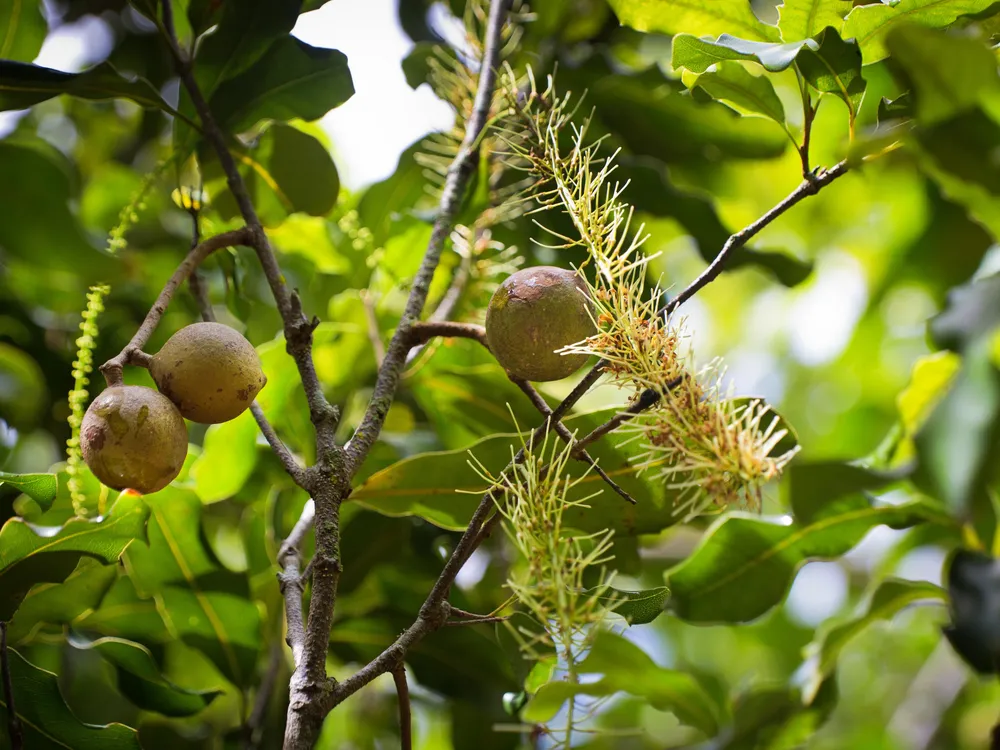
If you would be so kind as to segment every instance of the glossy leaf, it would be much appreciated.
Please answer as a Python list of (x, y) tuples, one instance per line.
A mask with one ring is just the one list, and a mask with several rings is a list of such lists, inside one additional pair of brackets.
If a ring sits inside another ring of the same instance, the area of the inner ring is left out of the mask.
[(634, 591), (613, 588), (608, 590), (606, 600), (611, 606), (612, 611), (625, 618), (630, 625), (649, 624), (665, 611), (670, 593), (668, 587), (656, 587), (650, 589)]
[(238, 417), (225, 423), (211, 426), (206, 433), (201, 454), (192, 465), (190, 474), (194, 484), (194, 490), (204, 503), (217, 502), (237, 494), (252, 474), (258, 458), (257, 447), (258, 428), (252, 413), (247, 410)]
[(671, 63), (674, 68), (684, 68), (696, 73), (703, 73), (711, 66), (724, 61), (745, 61), (758, 63), (768, 70), (774, 72), (785, 70), (793, 64), (801, 49), (816, 48), (817, 44), (812, 38), (786, 43), (765, 43), (752, 41), (722, 33), (716, 41), (704, 39), (688, 34), (679, 34), (673, 38)]
[(229, 132), (242, 132), (263, 119), (286, 121), (296, 119), (310, 121), (318, 119), (350, 98), (354, 90), (346, 56), (337, 50), (313, 47), (289, 35), (277, 40), (256, 63), (240, 75), (222, 84), (212, 97), (210, 104), (221, 125)]
[(115, 566), (101, 564), (95, 561), (89, 565), (82, 564), (62, 583), (36, 585), (27, 594), (14, 615), (8, 630), (8, 638), (11, 643), (16, 644), (29, 638), (34, 631), (44, 624), (67, 625), (86, 612), (97, 608), (106, 594), (118, 577), (118, 572)]
[(855, 120), (859, 112), (866, 87), (866, 83), (861, 74), (862, 60), (860, 49), (855, 43), (841, 39), (836, 30), (829, 28), (823, 31), (817, 39), (819, 45), (818, 49), (807, 48), (802, 50), (796, 61), (799, 70), (811, 87), (823, 94), (831, 94), (841, 99), (847, 105), (851, 123)]
[(810, 524), (828, 515), (836, 514), (841, 504), (838, 500), (846, 498), (845, 505), (852, 507), (856, 504), (859, 493), (881, 489), (887, 485), (904, 478), (909, 472), (908, 468), (893, 472), (869, 468), (857, 463), (841, 461), (821, 462), (794, 462), (789, 468), (792, 511), (798, 524)]
[(624, 691), (642, 697), (658, 710), (672, 712), (684, 723), (694, 727), (710, 736), (717, 730), (721, 710), (712, 697), (691, 674), (660, 667), (636, 645), (612, 632), (603, 631), (598, 633), (586, 658), (577, 666), (580, 674), (603, 674), (600, 680), (585, 683), (551, 682), (541, 687), (522, 711), (522, 718), (528, 721), (543, 723), (551, 719), (567, 700), (579, 695), (608, 696)]
[(0, 59), (30, 62), (38, 55), (48, 29), (46, 22), (41, 12), (41, 5), (34, 0), (8, 0), (0, 5)]
[(144, 710), (157, 712), (166, 716), (178, 717), (191, 716), (205, 709), (222, 692), (218, 691), (193, 691), (180, 688), (164, 677), (149, 650), (140, 644), (119, 638), (107, 637), (91, 641), (72, 635), (68, 641), (73, 648), (84, 650), (92, 650), (98, 653), (116, 669), (119, 690), (136, 706)]
[(245, 686), (255, 678), (254, 667), (260, 645), (260, 615), (257, 607), (250, 598), (247, 577), (224, 569), (206, 545), (201, 530), (202, 503), (193, 492), (171, 487), (150, 497), (149, 547), (137, 546), (130, 550), (127, 560), (130, 574), (141, 597), (153, 597), (168, 629), (188, 645), (203, 652), (229, 680), (238, 686)]
[(62, 94), (93, 100), (122, 98), (131, 100), (143, 107), (157, 109), (170, 113), (174, 111), (148, 82), (141, 79), (132, 81), (122, 76), (109, 63), (103, 63), (81, 73), (68, 73), (35, 65), (8, 60), (0, 60), (0, 111), (24, 109)]
[[(340, 189), (339, 175), (328, 149), (313, 135), (290, 125), (275, 122), (262, 134), (252, 149), (237, 149), (235, 154), (238, 165), (264, 224), (268, 226), (278, 225), (288, 214), (302, 212), (315, 216), (324, 216), (332, 210), (337, 201)], [(240, 214), (216, 159), (207, 153), (202, 158), (209, 190), (213, 193), (213, 206), (226, 218), (234, 218)]]
[(784, 152), (788, 144), (787, 137), (778, 125), (763, 119), (741, 117), (723, 105), (711, 101), (702, 103), (672, 90), (669, 82), (656, 72), (648, 72), (640, 76), (605, 76), (594, 82), (587, 101), (595, 106), (598, 120), (611, 131), (636, 155), (653, 157), (668, 163), (700, 163), (724, 154), (731, 158), (761, 159), (774, 158)]
[(798, 568), (809, 560), (835, 558), (849, 551), (875, 526), (882, 524), (895, 528), (905, 528), (929, 521), (946, 524), (951, 521), (939, 511), (921, 502), (897, 506), (871, 506), (861, 497), (852, 502), (838, 504), (838, 512), (824, 517), (809, 525), (786, 524), (743, 514), (734, 514), (719, 520), (709, 529), (696, 549), (686, 560), (666, 573), (667, 583), (671, 590), (670, 609), (678, 617), (689, 622), (747, 622), (762, 615), (782, 601)]
[[(515, 435), (497, 435), (482, 440), (466, 449), (422, 454), (399, 462), (374, 474), (354, 490), (349, 500), (387, 515), (416, 515), (446, 529), (463, 530), (488, 485), (469, 464), (470, 452), (491, 471), (501, 471), (521, 444)], [(615, 529), (620, 534), (654, 533), (676, 522), (670, 503), (672, 495), (657, 482), (640, 476), (628, 459), (637, 446), (617, 448), (613, 439), (608, 439), (588, 449), (606, 472), (638, 501), (636, 505), (629, 505), (609, 489), (589, 501), (590, 509), (573, 509), (567, 512), (567, 525), (585, 530)], [(615, 414), (614, 409), (566, 419), (567, 426), (584, 434)], [(574, 497), (584, 497), (602, 489), (602, 480), (595, 474), (590, 474), (573, 492)], [(586, 467), (576, 464), (570, 470), (578, 477)]]
[(782, 38), (786, 41), (800, 40), (814, 37), (821, 33), (826, 27), (841, 28), (845, 16), (851, 10), (852, 4), (851, 0), (784, 0), (779, 7), (779, 20), (778, 25)]
[(945, 28), (961, 17), (982, 12), (991, 6), (994, 0), (901, 0), (890, 4), (876, 3), (857, 6), (848, 14), (841, 35), (846, 39), (854, 38), (860, 46), (866, 66), (889, 56), (890, 51), (885, 44), (886, 36), (894, 29), (906, 25), (917, 24), (937, 28)]
[(0, 486), (7, 485), (15, 488), (32, 498), (43, 510), (47, 510), (52, 504), (58, 494), (58, 483), (56, 474), (12, 474), (0, 471)]
[(105, 518), (71, 520), (61, 527), (35, 527), (17, 518), (9, 519), (0, 531), (0, 619), (9, 620), (31, 586), (37, 583), (54, 583), (63, 581), (76, 566), (81, 556), (89, 556), (109, 564), (115, 562), (134, 539), (145, 539), (145, 528), (149, 510), (142, 498), (132, 493), (122, 493)]
[(889, 579), (879, 584), (858, 614), (836, 620), (827, 621), (819, 628), (813, 641), (807, 648), (807, 662), (809, 669), (808, 683), (804, 690), (806, 702), (810, 702), (823, 681), (832, 675), (841, 653), (850, 641), (875, 622), (892, 619), (896, 614), (913, 603), (928, 600), (942, 601), (946, 595), (942, 588), (929, 582)]
[[(34, 750), (62, 750), (69, 747), (75, 750), (141, 750), (136, 730), (121, 724), (111, 724), (100, 726), (83, 723), (74, 716), (60, 694), (57, 675), (31, 664), (14, 649), (8, 651), (13, 689), (14, 706), (23, 729), (25, 747)], [(0, 719), (6, 727), (8, 719), (8, 709), (4, 696), (0, 693)]]
[(673, 0), (610, 0), (610, 4), (621, 23), (641, 31), (675, 34), (684, 33), (700, 36), (716, 36), (723, 33), (734, 32), (745, 38), (760, 41), (777, 41), (779, 37), (777, 28), (759, 21), (753, 12), (749, 3), (742, 0), (684, 0), (680, 2)]
[(721, 62), (716, 64), (716, 71), (702, 73), (688, 85), (704, 90), (713, 98), (729, 105), (739, 112), (746, 114), (760, 115), (784, 125), (785, 116), (784, 108), (771, 83), (766, 77), (753, 75), (737, 62)]

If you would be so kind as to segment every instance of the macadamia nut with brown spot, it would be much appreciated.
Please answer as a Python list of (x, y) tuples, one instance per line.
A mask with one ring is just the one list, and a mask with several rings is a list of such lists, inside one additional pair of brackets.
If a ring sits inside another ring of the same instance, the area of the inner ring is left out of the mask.
[(108, 388), (99, 395), (88, 408), (81, 425), (80, 440), (83, 457), (89, 468), (102, 483), (117, 490), (130, 489), (146, 494), (156, 492), (170, 483), (179, 473), (186, 457), (188, 444), (187, 428), (181, 415), (171, 401), (151, 388), (140, 386), (117, 386)]
[(215, 322), (201, 322), (184, 327), (172, 336), (151, 360), (150, 372), (160, 391), (175, 404), (184, 417), (196, 422), (211, 424), (226, 422), (235, 418), (249, 407), (266, 382), (258, 354), (248, 340), (232, 328)]
[(489, 304), (485, 325), (489, 347), (500, 364), (513, 375), (529, 381), (550, 381), (562, 379), (579, 369), (589, 357), (584, 354), (557, 355), (556, 350), (581, 341), (596, 333), (596, 327), (590, 315), (591, 304), (584, 279), (575, 271), (548, 266), (540, 266), (521, 270), (508, 277), (495, 292)]

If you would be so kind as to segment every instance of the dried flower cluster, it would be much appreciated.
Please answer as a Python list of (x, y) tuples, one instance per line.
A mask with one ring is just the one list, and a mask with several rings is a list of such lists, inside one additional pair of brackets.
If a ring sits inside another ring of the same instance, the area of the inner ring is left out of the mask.
[[(613, 181), (615, 155), (600, 157), (601, 138), (587, 143), (588, 117), (579, 126), (573, 121), (577, 110), (568, 94), (557, 99), (551, 77), (546, 90), (539, 92), (533, 80), (526, 96), (508, 88), (509, 101), (515, 102), (503, 129), (508, 147), (508, 163), (534, 176), (533, 188), (519, 199), (535, 203), (535, 209), (558, 207), (572, 219), (577, 236), (556, 235), (560, 248), (583, 246), (595, 268), (589, 283), (599, 333), (564, 349), (568, 353), (586, 353), (601, 357), (616, 383), (634, 389), (636, 395), (650, 388), (660, 396), (656, 408), (633, 421), (628, 428), (644, 445), (638, 459), (643, 468), (657, 471), (669, 488), (679, 492), (675, 510), (688, 519), (705, 512), (735, 507), (760, 508), (762, 485), (778, 476), (797, 449), (771, 455), (788, 432), (770, 408), (759, 400), (733, 400), (723, 386), (724, 371), (717, 360), (696, 371), (690, 347), (685, 345), (684, 324), (664, 315), (660, 287), (647, 288), (647, 265), (651, 259), (641, 251), (647, 237), (642, 226), (632, 230), (633, 208), (620, 199), (626, 186)], [(559, 143), (564, 132), (573, 134), (568, 152)]]
[(81, 334), (76, 340), (77, 354), (73, 367), (74, 387), (68, 395), (70, 413), (68, 420), (71, 430), (71, 435), (67, 442), (68, 453), (67, 460), (68, 487), (75, 513), (79, 516), (86, 515), (85, 498), (82, 489), (80, 475), (83, 464), (80, 443), (80, 428), (83, 418), (88, 397), (89, 376), (93, 369), (93, 353), (99, 332), (97, 322), (97, 318), (104, 309), (103, 299), (111, 291), (108, 285), (96, 285), (91, 287), (87, 296), (87, 305), (82, 314), (82, 319), (79, 326)]

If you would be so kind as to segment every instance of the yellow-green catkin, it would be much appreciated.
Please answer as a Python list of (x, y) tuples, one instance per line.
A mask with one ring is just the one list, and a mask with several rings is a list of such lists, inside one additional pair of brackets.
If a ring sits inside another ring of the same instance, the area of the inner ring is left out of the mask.
[(97, 318), (104, 309), (103, 299), (110, 291), (109, 285), (96, 285), (91, 287), (87, 296), (87, 305), (82, 314), (82, 319), (79, 327), (82, 334), (76, 339), (77, 355), (73, 365), (74, 388), (70, 391), (68, 398), (70, 413), (68, 420), (72, 433), (67, 443), (68, 453), (67, 462), (68, 486), (75, 513), (79, 516), (86, 516), (86, 499), (83, 493), (80, 475), (83, 462), (80, 444), (80, 430), (88, 397), (89, 377), (93, 369), (93, 351), (96, 345), (98, 332)]

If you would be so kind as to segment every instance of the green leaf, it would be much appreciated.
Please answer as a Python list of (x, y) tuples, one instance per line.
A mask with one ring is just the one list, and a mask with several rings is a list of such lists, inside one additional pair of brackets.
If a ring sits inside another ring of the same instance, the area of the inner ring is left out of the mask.
[(827, 515), (836, 514), (840, 505), (834, 502), (846, 496), (848, 505), (855, 504), (860, 492), (880, 489), (905, 477), (908, 470), (893, 472), (881, 471), (845, 461), (807, 462), (793, 462), (789, 468), (792, 511), (798, 524), (810, 524)]
[[(136, 730), (118, 723), (101, 726), (82, 723), (73, 714), (61, 696), (57, 676), (30, 663), (11, 648), (8, 652), (13, 691), (14, 705), (23, 730), (25, 748), (32, 750), (64, 750), (69, 747), (75, 750), (141, 750)], [(8, 721), (8, 709), (4, 696), (0, 692), (0, 719), (5, 727)]]
[(611, 610), (626, 619), (630, 625), (647, 624), (654, 621), (657, 617), (665, 611), (670, 592), (667, 587), (655, 587), (650, 589), (634, 591), (611, 588), (607, 590), (606, 596), (601, 598), (611, 605)]
[(115, 668), (119, 690), (128, 700), (141, 709), (156, 712), (166, 716), (179, 717), (191, 716), (200, 712), (222, 693), (218, 691), (193, 691), (180, 688), (164, 677), (149, 650), (140, 644), (120, 638), (106, 637), (91, 641), (73, 634), (68, 640), (69, 645), (79, 650), (92, 650), (98, 653)]
[[(340, 190), (339, 175), (328, 149), (313, 135), (293, 126), (275, 122), (257, 140), (254, 148), (235, 148), (234, 153), (239, 169), (265, 226), (276, 226), (290, 213), (302, 212), (315, 216), (326, 216), (336, 204)], [(213, 205), (225, 219), (231, 219), (240, 214), (215, 155), (206, 153), (202, 157), (202, 164)]]
[(809, 703), (824, 680), (832, 675), (842, 651), (851, 640), (875, 622), (892, 619), (897, 613), (914, 602), (931, 599), (943, 600), (946, 594), (942, 588), (930, 582), (890, 579), (881, 582), (871, 595), (859, 613), (848, 617), (825, 622), (819, 628), (814, 639), (806, 649), (807, 662), (809, 666), (808, 681), (804, 689), (804, 702)]
[(915, 26), (903, 26), (892, 31), (884, 41), (894, 60), (910, 84), (918, 120), (923, 125), (932, 125), (975, 109), (981, 104), (1000, 101), (1000, 78), (997, 73), (997, 63), (992, 51), (978, 39), (954, 36), (941, 31)]
[[(354, 490), (349, 499), (386, 515), (399, 516), (415, 515), (446, 529), (463, 530), (488, 485), (469, 464), (470, 452), (491, 471), (499, 473), (522, 443), (517, 436), (508, 434), (488, 437), (463, 450), (426, 453), (402, 460), (374, 474)], [(637, 505), (626, 504), (615, 492), (607, 490), (589, 501), (590, 509), (574, 508), (567, 512), (566, 525), (588, 531), (611, 528), (620, 534), (654, 533), (678, 521), (672, 510), (673, 493), (651, 478), (638, 475), (637, 467), (629, 461), (639, 450), (638, 445), (617, 446), (616, 441), (604, 440), (588, 449), (608, 474), (637, 500)], [(569, 429), (584, 434), (613, 416), (617, 410), (602, 411), (568, 418), (565, 422)], [(602, 479), (591, 473), (571, 491), (571, 497), (583, 498), (603, 488)], [(575, 461), (570, 470), (572, 476), (579, 476), (588, 468)]]
[(997, 426), (1000, 421), (1000, 371), (992, 361), (990, 341), (982, 340), (965, 352), (962, 367), (952, 384), (915, 437), (918, 468), (915, 480), (924, 491), (946, 503), (953, 513), (966, 521), (977, 507), (988, 507), (987, 486), (995, 469), (1000, 443), (997, 439)]
[(62, 584), (40, 584), (33, 587), (27, 594), (14, 615), (8, 630), (9, 641), (14, 644), (29, 638), (35, 630), (43, 624), (67, 625), (82, 614), (97, 607), (119, 575), (116, 567), (91, 561), (90, 565), (81, 564)]
[(148, 548), (136, 544), (126, 557), (130, 575), (141, 597), (153, 597), (168, 629), (188, 645), (203, 652), (234, 685), (245, 687), (256, 679), (254, 668), (260, 646), (260, 613), (251, 598), (247, 577), (224, 569), (204, 542), (201, 526), (202, 505), (195, 493), (170, 487), (148, 498), (151, 511)]
[(142, 79), (129, 80), (124, 77), (109, 63), (103, 63), (80, 73), (67, 73), (35, 65), (8, 60), (0, 60), (0, 111), (25, 109), (61, 94), (67, 94), (84, 99), (95, 100), (122, 98), (131, 100), (143, 107), (176, 113), (150, 84)]
[(41, 12), (41, 4), (35, 0), (6, 0), (0, 7), (0, 59), (30, 62), (38, 55), (47, 32), (47, 24)]
[(149, 510), (142, 497), (132, 493), (122, 493), (105, 518), (71, 520), (61, 527), (35, 527), (17, 518), (9, 519), (0, 530), (0, 620), (9, 620), (31, 586), (37, 583), (59, 582), (65, 579), (76, 566), (81, 556), (91, 556), (107, 564), (114, 563), (135, 538), (144, 538)]
[(862, 61), (860, 49), (855, 43), (842, 40), (835, 29), (827, 28), (818, 37), (819, 49), (803, 49), (797, 59), (798, 69), (810, 86), (821, 93), (834, 95), (844, 101), (848, 108), (851, 124), (856, 119), (866, 88), (866, 83), (861, 74)]
[[(7, 343), (0, 342), (0, 410), (6, 423), (11, 427), (28, 433), (37, 426), (50, 402), (45, 383), (44, 373), (33, 357), (26, 352)], [(0, 471), (0, 485), (6, 482), (12, 486), (17, 486), (13, 477), (20, 476), (26, 477), (25, 484), (45, 498), (49, 492), (46, 480), (34, 479), (47, 476), (43, 474), (7, 475), (8, 479), (4, 480), (4, 473)]]
[(890, 52), (885, 43), (886, 37), (892, 30), (907, 24), (918, 24), (935, 28), (945, 28), (962, 16), (979, 13), (990, 7), (996, 0), (900, 0), (891, 4), (875, 3), (854, 7), (847, 17), (841, 34), (845, 39), (854, 38), (860, 46), (866, 65), (874, 63), (888, 56)]
[(14, 487), (37, 502), (43, 510), (48, 510), (57, 496), (58, 488), (57, 478), (55, 474), (12, 474), (0, 471), (0, 486), (5, 484)]
[(734, 32), (747, 39), (770, 42), (779, 40), (778, 28), (759, 21), (752, 11), (750, 3), (743, 0), (608, 0), (622, 24), (641, 31), (674, 34), (685, 33), (697, 36), (716, 36), (720, 34)]
[(240, 75), (222, 84), (210, 100), (210, 105), (220, 124), (227, 132), (238, 133), (248, 129), (263, 119), (287, 121), (292, 119), (317, 120), (346, 101), (355, 93), (345, 54), (336, 50), (313, 47), (289, 36), (276, 40), (260, 60)]
[(696, 728), (710, 737), (716, 733), (722, 709), (693, 675), (660, 667), (637, 646), (619, 635), (602, 630), (597, 635), (587, 657), (577, 666), (580, 674), (602, 674), (600, 681), (584, 683), (550, 682), (539, 689), (522, 712), (522, 718), (528, 722), (543, 723), (552, 719), (566, 701), (579, 695), (598, 696), (609, 696), (619, 692), (625, 692), (641, 697), (657, 710), (673, 712), (680, 721)]
[(724, 61), (745, 61), (758, 63), (768, 70), (774, 72), (782, 71), (791, 66), (802, 49), (816, 47), (817, 43), (811, 39), (785, 43), (764, 43), (751, 41), (726, 34), (722, 34), (716, 41), (703, 39), (687, 34), (679, 34), (673, 38), (671, 64), (676, 69), (685, 68), (695, 73), (703, 73), (711, 66)]
[(955, 554), (949, 564), (947, 586), (952, 618), (952, 624), (943, 631), (955, 650), (973, 669), (982, 674), (1000, 674), (1000, 630), (996, 618), (996, 613), (1000, 604), (1000, 564), (996, 559), (981, 553), (960, 549)]
[(209, 427), (205, 435), (202, 452), (192, 465), (191, 472), (195, 491), (204, 503), (211, 503), (226, 499), (238, 493), (251, 475), (257, 463), (257, 443), (258, 427), (249, 408), (235, 419)]
[(98, 608), (73, 622), (74, 629), (83, 632), (124, 638), (144, 643), (148, 646), (165, 643), (173, 640), (164, 623), (154, 601), (150, 599), (142, 599), (136, 592), (134, 584), (128, 576), (122, 574), (114, 583), (101, 602)]
[(815, 37), (827, 27), (842, 28), (844, 16), (851, 10), (852, 4), (851, 0), (785, 0), (779, 7), (779, 20), (778, 25), (782, 38), (787, 41), (805, 39)]
[(725, 106), (713, 101), (699, 102), (692, 97), (674, 90), (674, 85), (655, 70), (639, 76), (608, 75), (598, 78), (591, 89), (587, 100), (595, 105), (598, 120), (616, 136), (634, 155), (654, 157), (667, 163), (698, 163), (718, 158), (721, 153), (731, 158), (760, 159), (774, 158), (782, 154), (788, 146), (788, 139), (782, 128), (767, 120), (741, 117)]
[(679, 618), (689, 622), (747, 622), (762, 615), (782, 601), (798, 568), (809, 560), (838, 558), (856, 545), (871, 528), (881, 524), (896, 528), (905, 528), (929, 521), (948, 525), (951, 521), (939, 511), (923, 503), (913, 503), (897, 506), (871, 506), (861, 497), (838, 505), (839, 512), (825, 516), (811, 525), (783, 524), (743, 514), (733, 514), (721, 519), (710, 527), (692, 555), (665, 574), (672, 593), (668, 605)]
[(724, 102), (740, 113), (764, 116), (784, 126), (785, 115), (783, 106), (770, 81), (766, 77), (753, 75), (737, 62), (719, 62), (714, 72), (705, 72), (690, 82), (684, 81), (691, 88), (698, 87), (715, 99)]

